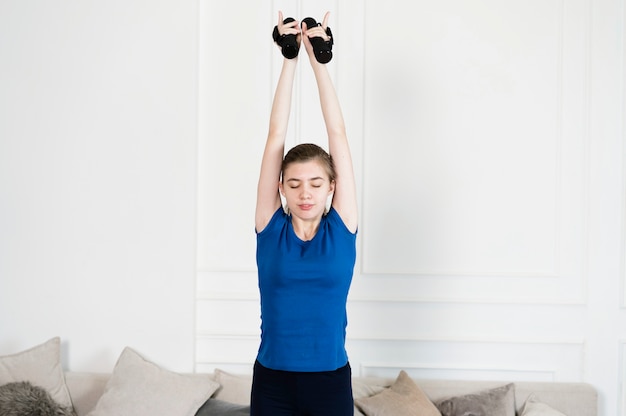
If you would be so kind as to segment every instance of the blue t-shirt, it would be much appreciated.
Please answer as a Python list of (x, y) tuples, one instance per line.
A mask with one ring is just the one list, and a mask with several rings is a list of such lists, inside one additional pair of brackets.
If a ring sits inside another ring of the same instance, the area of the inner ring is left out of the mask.
[(303, 241), (298, 238), (293, 229), (290, 216), (285, 213), (281, 207), (275, 213), (266, 228), (257, 234), (257, 259), (259, 286), (261, 298), (261, 342), (257, 359), (265, 367), (277, 370), (309, 372), (332, 371), (346, 365), (348, 360), (345, 345), (346, 328), (347, 324), (346, 301), (352, 278), (356, 255), (356, 234), (349, 231), (334, 208), (322, 217), (317, 233), (311, 241)]

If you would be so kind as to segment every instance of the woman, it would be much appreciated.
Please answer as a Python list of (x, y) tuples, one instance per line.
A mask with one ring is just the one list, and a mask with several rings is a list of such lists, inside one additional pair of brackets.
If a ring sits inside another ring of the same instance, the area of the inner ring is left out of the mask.
[[(315, 144), (297, 145), (283, 157), (293, 86), (298, 58), (284, 59), (273, 102), (266, 145), (263, 156), (258, 186), (255, 224), (257, 235), (257, 260), (261, 300), (262, 336), (254, 371), (251, 404), (251, 416), (309, 415), (344, 416), (353, 414), (351, 372), (345, 348), (346, 302), (354, 267), (356, 253), (357, 209), (355, 180), (345, 126), (339, 102), (326, 66), (316, 60), (311, 38), (321, 38), (329, 45), (328, 12), (321, 25), (310, 27), (295, 20), (285, 19), (280, 11), (277, 29), (279, 36), (295, 35), (298, 46), (304, 44), (317, 83), (322, 112), (328, 136), (329, 154)], [(281, 195), (285, 198), (286, 208), (282, 208)], [(326, 213), (327, 201), (331, 198), (330, 209)]]

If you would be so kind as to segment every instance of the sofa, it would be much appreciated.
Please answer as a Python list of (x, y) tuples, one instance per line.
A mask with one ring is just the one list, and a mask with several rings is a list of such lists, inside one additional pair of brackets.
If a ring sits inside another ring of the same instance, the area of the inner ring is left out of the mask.
[[(543, 382), (513, 382), (516, 407), (518, 414), (530, 396), (535, 396), (543, 403), (568, 416), (597, 416), (597, 393), (593, 387), (585, 383)], [(68, 372), (65, 376), (77, 416), (84, 416), (95, 407), (105, 388), (111, 374)], [(489, 381), (428, 380), (415, 380), (416, 384), (422, 389), (431, 400), (436, 402), (444, 399), (479, 394), (508, 384), (507, 382)], [(249, 386), (251, 382), (251, 376), (229, 374), (218, 369), (215, 373), (211, 374), (211, 378), (221, 380), (220, 387), (213, 397), (222, 400), (242, 405), (249, 403)], [(353, 384), (355, 401), (370, 394), (380, 393), (393, 384), (394, 379), (373, 377), (354, 377)], [(363, 415), (357, 407), (354, 415)]]
[[(76, 416), (171, 415), (207, 416), (214, 415), (248, 415), (251, 380), (250, 374), (234, 374), (218, 369), (209, 374), (184, 374), (173, 372), (147, 359), (131, 348), (124, 349), (111, 373), (96, 373), (63, 371), (60, 361), (60, 340), (55, 338), (43, 344), (13, 355), (0, 357), (0, 384), (21, 380), (30, 381), (45, 388), (56, 402), (73, 407)], [(597, 416), (597, 391), (587, 383), (563, 382), (426, 380), (412, 378), (404, 371), (400, 371), (396, 378), (369, 377), (353, 377), (353, 392), (355, 400), (355, 415), (418, 415), (423, 416), (432, 415), (455, 416), (459, 415), (510, 416)], [(213, 410), (217, 408), (230, 410), (219, 411)], [(219, 403), (221, 407), (212, 406)]]
[[(584, 383), (540, 382), (514, 382), (516, 408), (518, 413), (523, 405), (531, 395), (538, 397), (540, 401), (568, 416), (597, 416), (597, 394), (594, 388)], [(111, 374), (69, 372), (65, 374), (67, 383), (77, 416), (84, 416), (95, 407), (105, 388), (107, 383)], [(417, 384), (433, 402), (449, 398), (475, 394), (509, 384), (505, 382), (438, 380), (415, 380)], [(232, 375), (217, 370), (223, 381), (227, 379), (213, 397), (217, 399), (223, 398), (238, 404), (246, 404), (249, 399), (249, 393), (242, 388), (251, 382), (251, 377), (247, 375)], [(382, 391), (393, 383), (393, 378), (355, 377), (353, 381), (355, 401), (369, 393)], [(357, 407), (354, 415), (363, 415)], [(216, 378), (215, 372), (211, 377)]]

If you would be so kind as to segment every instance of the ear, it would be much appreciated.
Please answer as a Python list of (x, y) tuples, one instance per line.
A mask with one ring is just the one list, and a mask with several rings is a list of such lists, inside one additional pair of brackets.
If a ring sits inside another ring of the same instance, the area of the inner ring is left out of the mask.
[(279, 181), (278, 183), (278, 187), (280, 194), (280, 195), (284, 197), (285, 195), (284, 191), (284, 187), (282, 181)]
[(332, 194), (334, 192), (335, 188), (335, 181), (333, 181), (335, 180), (331, 181), (329, 187), (329, 192), (327, 193)]

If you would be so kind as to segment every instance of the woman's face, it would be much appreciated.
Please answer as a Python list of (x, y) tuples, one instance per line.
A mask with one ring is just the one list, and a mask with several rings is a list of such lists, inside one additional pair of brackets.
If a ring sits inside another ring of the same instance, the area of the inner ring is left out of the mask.
[(322, 164), (316, 160), (311, 161), (290, 163), (283, 173), (283, 179), (279, 186), (281, 193), (285, 198), (291, 214), (305, 220), (315, 219), (321, 216), (324, 212), (326, 205), (327, 198), (331, 195), (334, 190), (334, 182), (331, 182), (327, 173)]

